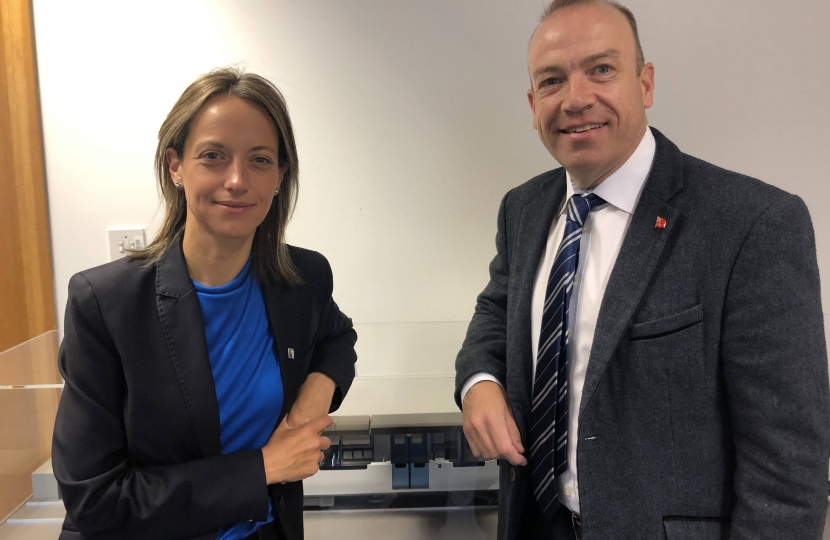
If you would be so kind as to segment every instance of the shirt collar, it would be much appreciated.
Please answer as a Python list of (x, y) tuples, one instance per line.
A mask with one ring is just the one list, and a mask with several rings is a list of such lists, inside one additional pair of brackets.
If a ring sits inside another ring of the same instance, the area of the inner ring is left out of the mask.
[[(651, 168), (656, 149), (656, 144), (653, 134), (648, 126), (638, 146), (630, 157), (620, 168), (594, 188), (593, 193), (614, 206), (632, 215)], [(572, 195), (584, 192), (574, 187), (569, 174), (566, 170), (566, 202)], [(563, 204), (560, 215), (567, 207)]]

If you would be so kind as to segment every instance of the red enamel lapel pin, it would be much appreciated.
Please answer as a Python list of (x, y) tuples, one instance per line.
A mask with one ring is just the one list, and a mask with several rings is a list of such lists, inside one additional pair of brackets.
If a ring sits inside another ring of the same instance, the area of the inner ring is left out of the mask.
[(655, 223), (655, 228), (661, 229), (665, 229), (667, 223), (665, 219), (661, 217), (658, 216)]

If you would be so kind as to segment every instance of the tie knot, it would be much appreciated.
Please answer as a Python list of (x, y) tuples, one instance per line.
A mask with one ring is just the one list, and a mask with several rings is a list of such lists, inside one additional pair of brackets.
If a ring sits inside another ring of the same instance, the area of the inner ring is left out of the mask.
[(600, 197), (592, 193), (586, 195), (580, 194), (574, 194), (568, 201), (567, 221), (578, 223), (582, 227), (590, 211), (606, 202)]

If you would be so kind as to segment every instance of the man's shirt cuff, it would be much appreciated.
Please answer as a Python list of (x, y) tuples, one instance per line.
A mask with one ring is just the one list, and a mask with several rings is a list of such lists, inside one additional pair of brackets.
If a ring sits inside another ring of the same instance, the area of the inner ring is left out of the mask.
[(463, 387), (460, 394), (461, 403), (463, 404), (465, 396), (472, 386), (479, 382), (486, 381), (491, 381), (496, 383), (503, 387), (503, 386), (493, 375), (484, 372), (480, 372), (475, 374), (468, 378)]

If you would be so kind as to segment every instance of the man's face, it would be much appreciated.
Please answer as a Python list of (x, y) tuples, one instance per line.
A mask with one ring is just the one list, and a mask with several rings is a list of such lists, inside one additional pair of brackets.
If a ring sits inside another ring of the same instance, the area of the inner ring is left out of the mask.
[(623, 165), (638, 146), (646, 127), (645, 109), (653, 103), (654, 69), (650, 62), (637, 74), (635, 45), (633, 33), (624, 15), (609, 5), (589, 4), (565, 8), (556, 12), (541, 24), (532, 38), (528, 53), (528, 65), (532, 86), (527, 95), (533, 114), (533, 126), (548, 151), (568, 171), (578, 187), (585, 189), (595, 186)]

